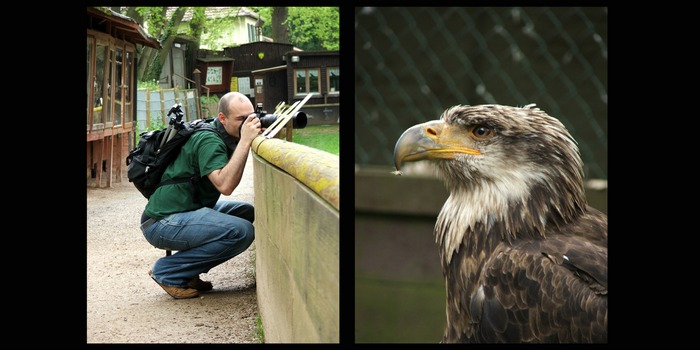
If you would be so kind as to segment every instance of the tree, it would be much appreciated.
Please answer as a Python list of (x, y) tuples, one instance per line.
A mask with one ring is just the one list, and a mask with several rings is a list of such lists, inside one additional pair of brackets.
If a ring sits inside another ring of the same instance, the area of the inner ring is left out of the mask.
[[(263, 35), (270, 37), (276, 42), (281, 42), (290, 43), (306, 51), (339, 50), (339, 7), (287, 7), (287, 19), (273, 17), (274, 8), (270, 7), (251, 7), (250, 9), (259, 14), (264, 21), (263, 29)], [(289, 37), (287, 41), (273, 31), (273, 27), (279, 25), (287, 29)]]
[(198, 33), (191, 32), (190, 34), (198, 40), (202, 46), (206, 46), (207, 49), (215, 51), (219, 51), (229, 44), (223, 38), (230, 37), (230, 30), (232, 25), (239, 21), (239, 16), (243, 8), (241, 7), (226, 7), (223, 11), (219, 10), (218, 12), (219, 16), (207, 17), (205, 11), (207, 7), (200, 8), (202, 12), (202, 30)]
[(291, 43), (300, 48), (310, 51), (339, 50), (339, 7), (289, 7), (289, 23)]
[(162, 48), (160, 52), (159, 65), (162, 67), (170, 51), (170, 49), (177, 35), (177, 30), (188, 8), (186, 7), (178, 7), (173, 13), (169, 21), (164, 29), (164, 33), (160, 39)]
[[(192, 18), (186, 33), (195, 43), (193, 49), (197, 50), (201, 44), (212, 44), (228, 26), (231, 19), (236, 17), (240, 7), (231, 7), (231, 15), (223, 18), (206, 18), (205, 7), (114, 7), (113, 9), (132, 18), (147, 30), (149, 34), (159, 39), (162, 48), (158, 50), (143, 46), (138, 53), (137, 76), (141, 82), (159, 79), (163, 65), (169, 53), (173, 42), (178, 34), (178, 29), (188, 9), (192, 9)], [(262, 29), (263, 35), (271, 37), (275, 42), (290, 43), (306, 51), (339, 50), (339, 7), (250, 7), (254, 12), (258, 13), (264, 22)], [(202, 33), (207, 33), (208, 39), (207, 43), (202, 42)]]
[(153, 79), (158, 79), (165, 59), (168, 55), (172, 43), (177, 33), (174, 29), (180, 24), (188, 7), (178, 7), (166, 21), (168, 7), (121, 7), (119, 12), (128, 16), (145, 28), (149, 34), (159, 39), (162, 48), (159, 50), (144, 46), (139, 53), (139, 59), (137, 69), (137, 77), (142, 81), (149, 81)]
[(288, 12), (287, 7), (273, 7), (272, 10), (271, 20), (272, 38), (274, 42), (285, 43), (290, 43), (290, 39), (287, 22), (288, 20)]

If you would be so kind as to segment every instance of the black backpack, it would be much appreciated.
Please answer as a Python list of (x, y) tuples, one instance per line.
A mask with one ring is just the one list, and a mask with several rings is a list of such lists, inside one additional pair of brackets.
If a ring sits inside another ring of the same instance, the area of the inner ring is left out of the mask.
[[(178, 155), (182, 147), (193, 133), (204, 130), (213, 131), (218, 135), (216, 128), (210, 124), (213, 118), (204, 120), (200, 119), (190, 122), (182, 122), (182, 112), (178, 103), (170, 109), (168, 116), (175, 112), (175, 116), (171, 118), (169, 126), (165, 128), (141, 133), (141, 137), (137, 146), (131, 150), (126, 160), (128, 180), (134, 183), (135, 187), (143, 194), (145, 198), (150, 198), (157, 188), (164, 185), (185, 182), (189, 181), (191, 190), (195, 194), (195, 184), (202, 178), (198, 175), (185, 178), (176, 178), (165, 181), (161, 181), (162, 176), (168, 166)], [(169, 138), (164, 142), (164, 138)]]

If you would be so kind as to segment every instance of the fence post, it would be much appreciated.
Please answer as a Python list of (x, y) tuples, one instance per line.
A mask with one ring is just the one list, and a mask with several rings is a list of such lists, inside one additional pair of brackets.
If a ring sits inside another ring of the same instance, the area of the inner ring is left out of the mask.
[(165, 102), (164, 89), (160, 88), (162, 89), (159, 89), (161, 117), (161, 121), (162, 125), (167, 125), (166, 110)]
[(202, 118), (201, 101), (200, 94), (201, 84), (200, 80), (201, 76), (201, 71), (196, 68), (193, 72), (193, 76), (195, 83), (195, 94), (197, 110), (198, 118)]
[(146, 93), (145, 97), (146, 101), (146, 125), (143, 126), (143, 131), (147, 130), (147, 128), (149, 128), (151, 124), (150, 107), (150, 89), (146, 89)]

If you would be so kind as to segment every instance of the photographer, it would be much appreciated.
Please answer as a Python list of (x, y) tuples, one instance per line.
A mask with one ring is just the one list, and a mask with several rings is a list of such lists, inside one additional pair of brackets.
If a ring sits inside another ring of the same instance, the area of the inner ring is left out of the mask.
[(244, 202), (218, 199), (221, 194), (230, 195), (241, 180), (252, 141), (262, 130), (260, 122), (248, 97), (238, 92), (229, 92), (220, 99), (218, 117), (212, 122), (219, 134), (211, 132), (200, 132), (193, 134), (183, 147), (176, 159), (165, 172), (161, 180), (202, 175), (193, 192), (189, 182), (171, 184), (159, 187), (151, 196), (141, 218), (141, 228), (147, 241), (156, 248), (177, 251), (156, 261), (149, 274), (169, 295), (176, 299), (192, 298), (213, 288), (212, 283), (200, 280), (199, 275), (245, 251), (254, 241), (254, 209), (252, 205)]

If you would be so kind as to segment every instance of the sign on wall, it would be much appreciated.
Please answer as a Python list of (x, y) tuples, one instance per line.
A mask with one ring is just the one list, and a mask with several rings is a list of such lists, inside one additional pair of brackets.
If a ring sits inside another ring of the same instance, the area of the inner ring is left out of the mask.
[(207, 68), (206, 82), (205, 85), (221, 85), (223, 80), (222, 81), (223, 71), (223, 67), (219, 66), (211, 66)]
[(238, 91), (250, 97), (253, 96), (253, 91), (250, 87), (250, 78), (248, 77), (238, 77)]
[(238, 77), (232, 77), (230, 84), (230, 91), (239, 91), (238, 84)]

